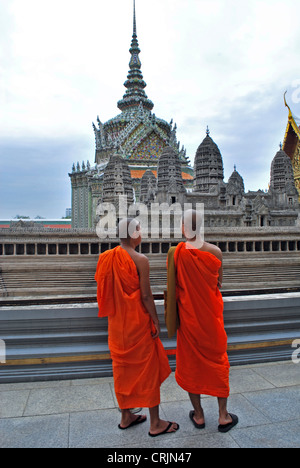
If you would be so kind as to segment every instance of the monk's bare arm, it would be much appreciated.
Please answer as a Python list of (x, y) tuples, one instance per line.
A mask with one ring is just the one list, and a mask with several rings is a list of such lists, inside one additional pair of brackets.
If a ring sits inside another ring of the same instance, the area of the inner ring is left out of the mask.
[(219, 276), (218, 287), (220, 288), (222, 287), (223, 279), (223, 255), (221, 249), (216, 246), (215, 245), (206, 243), (206, 247), (207, 251), (208, 251), (217, 257), (221, 262), (222, 263), (220, 268), (219, 271)]
[(223, 280), (223, 263), (219, 271), (219, 276), (218, 287), (221, 288), (222, 288)]
[(150, 282), (150, 275), (149, 277), (150, 271), (149, 262), (147, 258), (143, 255), (139, 255), (139, 258), (135, 259), (136, 265), (138, 270), (140, 281), (141, 297), (143, 304), (147, 311), (150, 315), (156, 328), (156, 332), (153, 338), (157, 338), (160, 332), (160, 327), (155, 304), (151, 289)]
[(221, 266), (219, 270), (219, 277), (218, 286), (220, 290), (222, 288), (223, 280), (223, 256), (221, 251), (218, 247), (217, 257), (221, 262)]
[(215, 247), (215, 254), (217, 257), (221, 262), (221, 266), (219, 270), (219, 277), (218, 286), (221, 290), (222, 286), (223, 280), (223, 255), (221, 250), (217, 247)]

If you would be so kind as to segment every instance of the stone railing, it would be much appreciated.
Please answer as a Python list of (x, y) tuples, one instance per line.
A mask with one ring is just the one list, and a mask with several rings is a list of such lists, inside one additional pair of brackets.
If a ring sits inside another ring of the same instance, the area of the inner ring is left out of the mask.
[[(109, 249), (116, 247), (119, 243), (118, 239), (99, 239), (94, 230), (45, 230), (41, 231), (11, 230), (0, 230), (0, 256), (4, 257), (15, 256), (21, 257), (28, 256), (47, 256), (98, 255)], [(277, 229), (267, 228), (245, 229), (229, 228), (225, 230), (211, 229), (205, 233), (205, 239), (219, 247), (223, 253), (230, 253), (281, 252), (300, 252), (300, 228), (285, 228)], [(158, 255), (167, 254), (170, 247), (179, 243), (182, 239), (169, 238), (161, 239), (144, 239), (139, 248), (140, 253)]]

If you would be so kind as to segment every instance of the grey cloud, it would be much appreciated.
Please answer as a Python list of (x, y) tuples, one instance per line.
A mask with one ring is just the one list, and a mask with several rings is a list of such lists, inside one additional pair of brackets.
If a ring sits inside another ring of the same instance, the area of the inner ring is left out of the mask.
[(66, 208), (71, 206), (71, 189), (68, 174), (71, 170), (73, 162), (90, 160), (93, 164), (94, 152), (92, 136), (90, 141), (76, 137), (64, 140), (34, 139), (28, 141), (0, 142), (0, 158), (1, 162), (0, 181), (0, 218), (10, 218), (17, 214), (27, 215), (33, 217), (37, 215), (50, 218), (58, 218), (64, 216)]

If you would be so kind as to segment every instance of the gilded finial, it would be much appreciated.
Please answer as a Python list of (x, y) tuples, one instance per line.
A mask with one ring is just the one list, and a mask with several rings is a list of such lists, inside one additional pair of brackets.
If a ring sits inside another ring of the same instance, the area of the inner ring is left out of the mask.
[(136, 37), (137, 33), (136, 20), (136, 9), (135, 0), (133, 0), (134, 2), (134, 11), (133, 26), (133, 35), (135, 35)]
[(287, 91), (285, 91), (284, 96), (284, 100), (285, 106), (289, 108), (288, 103), (287, 105), (286, 97)]

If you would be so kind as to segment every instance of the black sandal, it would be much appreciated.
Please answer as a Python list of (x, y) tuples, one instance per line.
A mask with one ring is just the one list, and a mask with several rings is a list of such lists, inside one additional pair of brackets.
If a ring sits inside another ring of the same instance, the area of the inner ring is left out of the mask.
[(219, 425), (218, 427), (218, 431), (222, 433), (225, 433), (229, 431), (238, 424), (239, 420), (237, 416), (233, 414), (228, 413), (231, 417), (232, 418), (232, 422), (224, 425)]

